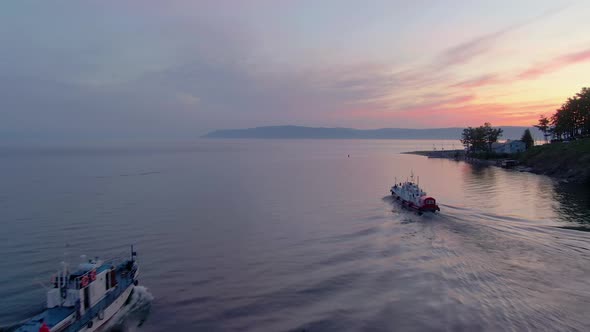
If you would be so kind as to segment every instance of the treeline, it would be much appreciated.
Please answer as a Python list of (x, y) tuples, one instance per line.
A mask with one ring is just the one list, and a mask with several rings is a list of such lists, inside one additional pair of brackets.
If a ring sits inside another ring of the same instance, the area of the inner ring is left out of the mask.
[(469, 152), (484, 152), (482, 151), (490, 152), (492, 149), (492, 144), (498, 141), (498, 139), (502, 136), (503, 130), (500, 128), (493, 128), (490, 123), (486, 122), (483, 126), (475, 127), (468, 127), (463, 130), (462, 135), (461, 142)]
[(541, 115), (538, 125), (534, 126), (543, 132), (546, 140), (551, 136), (557, 140), (568, 140), (590, 136), (590, 88), (584, 87), (581, 91), (574, 96), (570, 98), (549, 118)]

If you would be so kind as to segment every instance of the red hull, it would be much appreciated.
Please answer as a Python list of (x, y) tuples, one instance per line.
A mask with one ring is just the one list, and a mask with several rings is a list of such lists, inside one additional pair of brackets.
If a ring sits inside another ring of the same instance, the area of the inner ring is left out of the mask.
[(403, 206), (414, 210), (418, 212), (430, 212), (435, 213), (436, 211), (440, 211), (440, 208), (435, 204), (418, 206), (412, 202), (408, 201), (402, 199), (394, 193), (392, 191), (392, 196), (397, 200), (399, 200), (402, 205)]

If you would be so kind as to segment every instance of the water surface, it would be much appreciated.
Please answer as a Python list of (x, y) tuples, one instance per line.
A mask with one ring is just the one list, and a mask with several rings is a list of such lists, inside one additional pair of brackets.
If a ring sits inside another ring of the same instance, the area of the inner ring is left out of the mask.
[[(110, 256), (127, 253), (127, 245), (134, 243), (139, 253), (142, 283), (154, 297), (150, 315), (139, 331), (247, 331), (387, 331), (492, 330), (590, 330), (590, 318), (586, 313), (590, 303), (590, 233), (560, 228), (590, 223), (588, 188), (561, 185), (543, 176), (488, 167), (476, 167), (460, 162), (399, 154), (403, 151), (459, 146), (454, 142), (375, 140), (205, 140), (191, 143), (125, 147), (0, 149), (0, 205), (2, 230), (0, 234), (0, 327), (12, 324), (42, 309), (44, 293), (37, 281), (45, 282), (64, 258), (75, 263), (81, 254)], [(386, 194), (393, 181), (407, 178), (413, 170), (426, 191), (437, 198), (442, 210), (441, 215), (420, 217), (397, 206)]]

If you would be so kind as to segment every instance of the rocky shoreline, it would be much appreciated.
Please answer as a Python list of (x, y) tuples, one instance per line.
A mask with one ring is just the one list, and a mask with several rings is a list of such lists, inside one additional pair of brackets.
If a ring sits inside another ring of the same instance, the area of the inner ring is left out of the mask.
[(499, 166), (499, 160), (490, 160), (474, 158), (470, 157), (466, 155), (464, 150), (438, 150), (434, 151), (417, 151), (405, 152), (402, 154), (408, 154), (419, 155), (424, 156), (430, 158), (434, 158), (449, 159), (459, 161), (467, 162), (473, 164), (483, 165), (490, 166)]
[[(526, 154), (523, 156), (515, 157), (516, 165), (512, 167), (502, 167), (505, 168), (510, 168), (522, 172), (528, 172), (536, 174), (545, 175), (564, 183), (576, 183), (581, 184), (588, 183), (590, 176), (590, 170), (584, 167), (580, 167), (579, 163), (566, 161), (558, 162), (554, 160), (547, 161), (543, 158), (531, 158)], [(429, 158), (440, 158), (466, 162), (468, 163), (487, 166), (494, 166), (501, 167), (503, 162), (512, 159), (482, 159), (470, 157), (466, 155), (464, 150), (439, 150), (437, 151), (420, 151), (404, 152), (404, 154), (409, 154), (425, 156)]]

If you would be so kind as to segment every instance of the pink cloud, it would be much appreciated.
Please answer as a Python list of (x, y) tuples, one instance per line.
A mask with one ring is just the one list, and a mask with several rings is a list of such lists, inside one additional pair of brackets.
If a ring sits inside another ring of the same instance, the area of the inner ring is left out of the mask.
[(490, 51), (499, 38), (518, 27), (519, 26), (512, 26), (486, 35), (480, 36), (468, 41), (455, 46), (449, 49), (443, 53), (440, 59), (441, 64), (446, 66), (451, 65), (457, 65), (464, 64), (476, 57)]
[(459, 124), (472, 125), (477, 125), (487, 121), (497, 125), (506, 124), (514, 125), (535, 123), (538, 116), (537, 114), (523, 114), (521, 109), (517, 106), (497, 104), (475, 104), (473, 105), (464, 105), (455, 107), (427, 108), (419, 110), (403, 111), (397, 114), (401, 117), (412, 118), (418, 121), (423, 121), (426, 117), (433, 123), (439, 125), (455, 125)]
[(431, 103), (404, 107), (397, 109), (392, 108), (385, 110), (355, 110), (346, 113), (351, 117), (377, 119), (397, 122), (401, 120), (407, 123), (424, 123), (426, 118), (430, 127), (436, 126), (479, 125), (485, 122), (490, 122), (495, 125), (531, 125), (537, 122), (539, 114), (553, 110), (558, 107), (559, 103), (540, 101), (516, 103), (487, 103), (479, 104), (471, 102), (476, 100), (471, 96), (460, 96), (437, 103)]
[(560, 7), (552, 8), (544, 12), (539, 15), (518, 23), (513, 24), (497, 31), (483, 35), (478, 36), (472, 39), (457, 45), (446, 50), (440, 57), (438, 62), (443, 66), (456, 65), (461, 65), (469, 62), (476, 57), (483, 55), (491, 51), (501, 38), (510, 33), (523, 27), (542, 20), (546, 18), (554, 15), (569, 7), (569, 3)]
[(489, 85), (501, 83), (503, 80), (499, 79), (496, 74), (486, 74), (488, 75), (483, 75), (472, 79), (466, 80), (452, 85), (449, 87), (466, 88), (477, 88)]
[(523, 79), (534, 79), (540, 76), (553, 72), (557, 71), (565, 67), (590, 60), (590, 48), (579, 52), (562, 55), (555, 58), (542, 64), (536, 65), (524, 71), (518, 75), (518, 78)]

